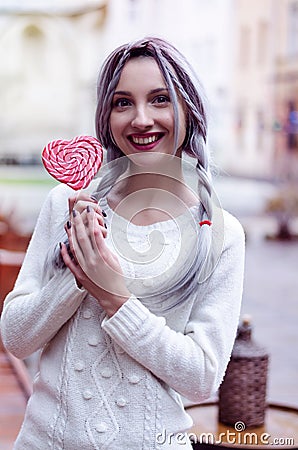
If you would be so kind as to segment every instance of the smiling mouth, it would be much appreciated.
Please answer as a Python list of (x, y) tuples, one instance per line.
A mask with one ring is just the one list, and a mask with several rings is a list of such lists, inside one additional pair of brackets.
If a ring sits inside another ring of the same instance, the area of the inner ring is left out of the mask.
[(146, 145), (154, 143), (158, 141), (164, 135), (161, 133), (157, 133), (149, 136), (139, 136), (131, 135), (129, 136), (129, 140), (133, 143), (137, 145), (141, 145), (146, 146)]

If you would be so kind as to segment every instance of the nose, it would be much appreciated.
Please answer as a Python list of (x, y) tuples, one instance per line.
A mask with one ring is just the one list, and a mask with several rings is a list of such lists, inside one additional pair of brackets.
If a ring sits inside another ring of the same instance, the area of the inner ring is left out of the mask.
[(150, 108), (144, 105), (140, 105), (135, 108), (133, 117), (131, 123), (132, 127), (135, 128), (142, 130), (143, 129), (147, 129), (153, 126), (154, 122), (153, 116), (150, 112)]

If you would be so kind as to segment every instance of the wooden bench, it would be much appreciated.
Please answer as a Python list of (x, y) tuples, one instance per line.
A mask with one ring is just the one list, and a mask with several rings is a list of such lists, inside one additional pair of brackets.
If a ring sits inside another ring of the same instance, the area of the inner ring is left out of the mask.
[(259, 450), (266, 449), (298, 450), (298, 409), (293, 407), (274, 404), (268, 404), (264, 425), (259, 427), (246, 428), (242, 421), (236, 422), (234, 427), (223, 424), (218, 421), (218, 405), (216, 402), (198, 405), (188, 406), (186, 409), (192, 418), (194, 423), (193, 427), (188, 434), (193, 441), (193, 446), (194, 450), (217, 450), (221, 448), (224, 450), (230, 449), (234, 450), (239, 449), (255, 449)]

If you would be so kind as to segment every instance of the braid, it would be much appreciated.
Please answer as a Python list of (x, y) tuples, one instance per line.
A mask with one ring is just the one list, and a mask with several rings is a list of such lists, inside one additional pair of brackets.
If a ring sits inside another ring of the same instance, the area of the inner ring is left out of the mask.
[(175, 85), (176, 89), (172, 89), (175, 93), (177, 89), (186, 104), (189, 114), (188, 146), (191, 150), (186, 151), (186, 145), (184, 150), (192, 156), (195, 155), (198, 161), (196, 167), (196, 172), (198, 176), (198, 191), (206, 216), (204, 219), (212, 220), (212, 203), (211, 199), (212, 189), (210, 178), (208, 174), (209, 166), (209, 162), (208, 153), (205, 148), (206, 144), (207, 126), (202, 102), (200, 100), (200, 108), (196, 107), (189, 94), (185, 90), (170, 66), (168, 61), (166, 65), (169, 71), (168, 77), (170, 81), (169, 85)]
[(212, 221), (213, 212), (211, 195), (212, 195), (211, 187), (211, 183), (207, 172), (204, 167), (199, 164), (199, 162), (198, 162), (196, 167), (196, 171), (199, 179), (198, 182), (198, 190), (199, 196), (203, 206), (205, 213), (207, 217), (203, 217), (203, 220), (207, 219), (211, 221)]
[(195, 119), (197, 124), (199, 125), (199, 129), (203, 139), (205, 143), (206, 142), (207, 130), (207, 126), (206, 122), (205, 115), (201, 102), (200, 101), (200, 106), (199, 110), (198, 108), (191, 99), (191, 97), (186, 91), (183, 87), (181, 83), (178, 79), (176, 75), (171, 73), (173, 83), (179, 92), (187, 107), (188, 111), (192, 112), (191, 113), (191, 116)]

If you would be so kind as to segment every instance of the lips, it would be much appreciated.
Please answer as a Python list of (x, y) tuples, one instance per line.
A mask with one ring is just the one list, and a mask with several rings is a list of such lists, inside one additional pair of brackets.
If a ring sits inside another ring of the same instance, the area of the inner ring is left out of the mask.
[(148, 149), (152, 149), (158, 142), (163, 136), (165, 134), (158, 132), (160, 133), (156, 133), (138, 134), (132, 134), (128, 136), (129, 141), (136, 147), (139, 148)]

